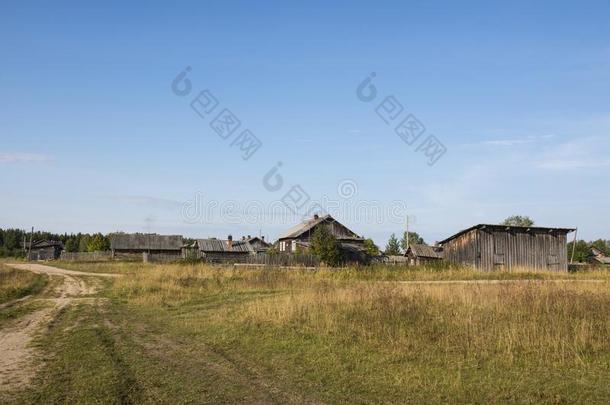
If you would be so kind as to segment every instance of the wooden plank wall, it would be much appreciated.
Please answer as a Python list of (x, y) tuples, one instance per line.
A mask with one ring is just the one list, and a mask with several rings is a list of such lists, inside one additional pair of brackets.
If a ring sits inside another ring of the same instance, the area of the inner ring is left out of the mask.
[(568, 237), (564, 234), (543, 232), (493, 231), (482, 229), (475, 229), (465, 234), (460, 236), (444, 245), (444, 254), (446, 260), (461, 264), (475, 267), (484, 270), (515, 270), (519, 268), (538, 270), (567, 271), (568, 266), (566, 242)]

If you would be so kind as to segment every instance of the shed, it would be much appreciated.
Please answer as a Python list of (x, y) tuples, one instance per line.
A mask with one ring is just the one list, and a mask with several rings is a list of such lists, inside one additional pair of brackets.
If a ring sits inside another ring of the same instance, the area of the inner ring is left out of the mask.
[(443, 249), (444, 259), (454, 263), (471, 266), (483, 270), (492, 270), (501, 269), (512, 270), (520, 268), (539, 270), (567, 271), (568, 267), (567, 252), (567, 234), (575, 230), (571, 228), (532, 227), (505, 226), (501, 225), (479, 224), (461, 231), (438, 243)]
[(111, 249), (113, 256), (116, 254), (139, 254), (144, 253), (182, 256), (183, 238), (181, 235), (169, 235), (149, 234), (137, 233), (133, 234), (118, 233), (110, 235)]
[(26, 246), (29, 253), (28, 260), (51, 260), (58, 259), (64, 247), (62, 241), (48, 240), (33, 241), (30, 249), (27, 243)]
[(405, 253), (406, 258), (407, 257), (409, 265), (422, 265), (428, 263), (438, 263), (443, 259), (442, 248), (434, 246), (430, 246), (425, 244), (411, 244)]

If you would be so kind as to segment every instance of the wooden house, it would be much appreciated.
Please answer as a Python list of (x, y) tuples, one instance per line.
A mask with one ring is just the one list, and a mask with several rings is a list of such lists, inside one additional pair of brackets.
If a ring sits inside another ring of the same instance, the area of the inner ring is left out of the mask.
[(537, 270), (568, 271), (567, 250), (567, 234), (575, 230), (570, 228), (524, 227), (497, 225), (479, 224), (464, 230), (438, 243), (443, 249), (444, 259), (454, 263), (470, 266), (483, 270), (491, 270), (502, 269), (511, 270), (522, 268)]
[(251, 243), (245, 239), (234, 241), (231, 235), (229, 235), (226, 240), (214, 238), (202, 239), (197, 239), (195, 243), (199, 253), (199, 257), (211, 262), (216, 262), (239, 261), (240, 258), (244, 258), (251, 255), (255, 255), (257, 251)]
[(291, 228), (279, 238), (277, 242), (278, 250), (282, 253), (294, 254), (308, 251), (310, 246), (312, 236), (318, 227), (325, 226), (338, 241), (344, 257), (345, 261), (361, 261), (365, 259), (364, 239), (329, 215), (314, 215), (313, 218), (307, 220)]
[(33, 241), (30, 248), (29, 243), (26, 245), (28, 253), (28, 260), (51, 260), (58, 259), (60, 255), (64, 248), (64, 244), (60, 241), (48, 240)]
[(589, 262), (595, 265), (610, 266), (610, 257), (607, 257), (605, 253), (598, 249), (592, 246), (591, 251), (591, 255), (589, 259)]
[(119, 255), (140, 254), (144, 253), (160, 255), (182, 257), (183, 237), (180, 235), (170, 235), (148, 234), (137, 233), (133, 234), (117, 233), (110, 235), (111, 248), (112, 256)]
[(405, 253), (409, 265), (421, 265), (440, 262), (443, 259), (442, 248), (434, 246), (430, 246), (425, 244), (411, 244)]
[(244, 241), (248, 242), (254, 251), (258, 253), (263, 253), (267, 251), (271, 246), (272, 245), (265, 241), (265, 237), (263, 236), (260, 237), (256, 236), (252, 237), (249, 235), (246, 237), (242, 237), (242, 241)]

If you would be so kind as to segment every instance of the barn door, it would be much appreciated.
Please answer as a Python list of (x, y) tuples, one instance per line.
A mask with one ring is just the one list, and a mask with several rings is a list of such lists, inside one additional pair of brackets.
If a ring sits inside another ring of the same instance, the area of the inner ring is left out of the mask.
[(494, 252), (493, 256), (494, 268), (503, 269), (506, 265), (506, 254), (508, 241), (507, 234), (500, 232), (496, 232), (494, 235)]

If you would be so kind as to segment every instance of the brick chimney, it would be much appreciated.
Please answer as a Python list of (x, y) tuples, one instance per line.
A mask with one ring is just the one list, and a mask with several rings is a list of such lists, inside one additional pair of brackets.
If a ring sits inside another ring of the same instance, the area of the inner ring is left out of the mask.
[(227, 247), (230, 249), (232, 249), (233, 241), (232, 235), (228, 235), (227, 240)]

